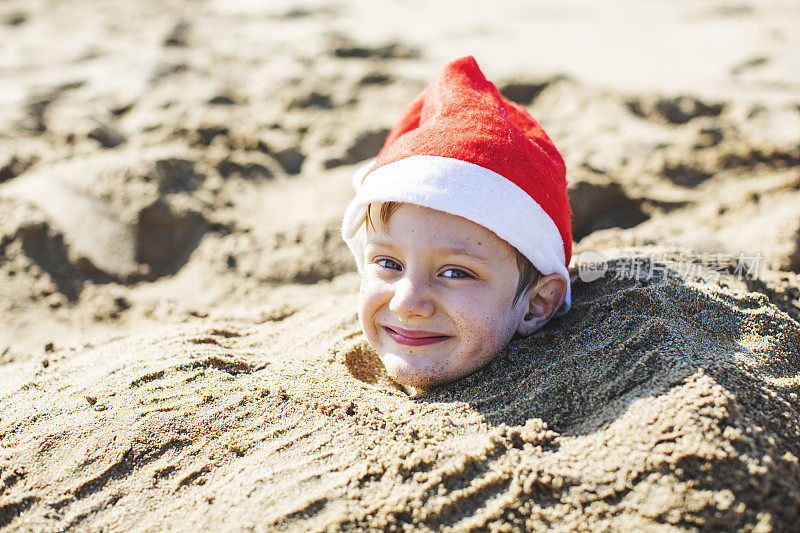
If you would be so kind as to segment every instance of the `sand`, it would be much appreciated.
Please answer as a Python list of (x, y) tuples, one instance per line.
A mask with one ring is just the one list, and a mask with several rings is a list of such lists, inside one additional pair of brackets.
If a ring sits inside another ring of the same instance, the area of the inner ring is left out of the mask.
[[(477, 3), (453, 18), (451, 2), (437, 3), (423, 19), (420, 2), (7, 2), (0, 4), (0, 343), (0, 530), (522, 530), (792, 530), (800, 516), (800, 74), (799, 9), (779, 2), (700, 5), (614, 3), (602, 8), (582, 3)], [(567, 162), (576, 253), (609, 259), (604, 276), (590, 280), (576, 263), (573, 311), (527, 339), (514, 341), (492, 364), (459, 382), (410, 396), (391, 383), (360, 333), (355, 312), (359, 280), (338, 230), (355, 166), (378, 150), (392, 122), (441, 62), (471, 52), (505, 94), (529, 107), (557, 143)], [(528, 48), (549, 53), (507, 53)], [(740, 258), (751, 261), (742, 276)]]

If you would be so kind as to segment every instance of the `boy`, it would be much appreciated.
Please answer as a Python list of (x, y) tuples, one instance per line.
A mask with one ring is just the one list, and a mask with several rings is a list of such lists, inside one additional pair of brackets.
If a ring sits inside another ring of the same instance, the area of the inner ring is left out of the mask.
[(404, 386), (425, 388), (455, 380), (472, 373), (492, 360), (514, 335), (526, 336), (545, 325), (551, 317), (565, 314), (570, 308), (570, 283), (567, 268), (571, 253), (570, 215), (563, 159), (540, 125), (522, 107), (502, 97), (494, 85), (485, 78), (471, 55), (446, 64), (409, 106), (389, 134), (376, 160), (357, 172), (354, 181), (357, 192), (346, 211), (341, 233), (354, 255), (362, 278), (358, 312), (362, 330), (392, 379)]

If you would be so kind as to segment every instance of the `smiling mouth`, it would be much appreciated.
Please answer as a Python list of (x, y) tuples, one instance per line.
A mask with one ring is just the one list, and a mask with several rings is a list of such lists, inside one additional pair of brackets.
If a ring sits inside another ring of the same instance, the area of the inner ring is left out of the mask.
[(424, 346), (442, 342), (451, 338), (449, 335), (441, 335), (435, 332), (406, 330), (398, 328), (391, 328), (383, 326), (382, 328), (392, 340), (399, 344), (409, 346)]

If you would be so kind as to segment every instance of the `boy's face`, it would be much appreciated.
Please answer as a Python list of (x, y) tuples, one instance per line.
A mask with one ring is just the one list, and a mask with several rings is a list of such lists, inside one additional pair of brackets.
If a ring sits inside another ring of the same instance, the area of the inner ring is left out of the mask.
[(460, 378), (480, 368), (493, 359), (511, 338), (519, 326), (527, 309), (524, 296), (513, 306), (519, 274), (513, 249), (489, 230), (463, 218), (423, 207), (401, 204), (390, 218), (386, 228), (379, 229), (379, 207), (372, 206), (372, 220), (376, 221), (375, 232), (369, 226), (359, 301), (359, 321), (368, 341), (381, 358), (389, 375), (400, 384), (418, 387), (431, 386)]

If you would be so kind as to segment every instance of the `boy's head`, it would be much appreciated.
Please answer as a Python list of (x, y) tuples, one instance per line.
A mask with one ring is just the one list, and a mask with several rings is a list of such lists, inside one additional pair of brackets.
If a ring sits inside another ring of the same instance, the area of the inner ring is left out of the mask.
[(464, 218), (413, 204), (371, 204), (365, 221), (367, 235), (358, 310), (361, 327), (368, 341), (380, 356), (389, 375), (399, 383), (416, 387), (424, 387), (454, 380), (469, 374), (482, 367), (502, 349), (514, 335), (528, 335), (545, 324), (562, 303), (566, 290), (564, 279), (558, 274), (543, 276), (516, 250), (489, 230)]
[(342, 232), (363, 276), (358, 312), (364, 334), (384, 363), (390, 376), (401, 384), (419, 387), (431, 386), (463, 377), (489, 362), (515, 334), (526, 336), (545, 324), (553, 316), (566, 313), (571, 302), (567, 267), (572, 248), (564, 162), (548, 137), (524, 108), (505, 99), (483, 76), (473, 58), (466, 57), (446, 65), (409, 107), (390, 133), (378, 157), (353, 177), (357, 192), (344, 217)]

